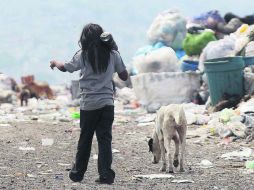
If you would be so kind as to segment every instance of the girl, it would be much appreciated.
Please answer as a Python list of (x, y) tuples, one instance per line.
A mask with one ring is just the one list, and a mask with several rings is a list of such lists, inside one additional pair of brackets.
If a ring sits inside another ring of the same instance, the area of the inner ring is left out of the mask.
[(82, 181), (85, 172), (86, 172), (91, 150), (91, 146), (94, 133), (95, 132), (97, 137), (99, 154), (98, 155), (98, 168), (99, 178), (95, 182), (110, 184), (114, 183), (115, 173), (111, 168), (112, 160), (112, 149), (111, 145), (112, 141), (112, 125), (114, 118), (113, 86), (113, 73), (117, 72), (119, 77), (124, 81), (126, 81), (128, 77), (128, 73), (119, 53), (115, 50), (117, 47), (115, 43), (109, 43), (109, 40), (105, 38), (102, 27), (96, 24), (87, 24), (83, 29), (80, 39), (81, 50), (76, 53), (70, 62), (63, 63), (55, 60), (50, 62), (50, 66), (52, 69), (56, 67), (61, 71), (65, 72), (67, 71), (71, 73), (80, 70), (80, 78), (79, 83), (81, 91), (80, 112), (80, 125), (81, 131), (77, 149), (75, 164), (73, 166), (69, 174), (70, 179), (75, 182)]

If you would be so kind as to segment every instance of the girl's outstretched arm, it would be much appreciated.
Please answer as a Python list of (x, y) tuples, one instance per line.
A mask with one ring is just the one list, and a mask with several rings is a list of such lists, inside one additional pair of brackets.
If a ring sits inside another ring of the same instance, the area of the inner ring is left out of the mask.
[(51, 62), (50, 60), (50, 65), (51, 69), (54, 69), (54, 67), (57, 67), (60, 71), (65, 72), (67, 71), (64, 66), (64, 63), (60, 62), (61, 61), (52, 60)]

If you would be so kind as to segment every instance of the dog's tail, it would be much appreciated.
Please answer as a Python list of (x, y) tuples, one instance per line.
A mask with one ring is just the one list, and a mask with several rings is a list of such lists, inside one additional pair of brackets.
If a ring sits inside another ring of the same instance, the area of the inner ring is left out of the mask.
[(185, 125), (186, 127), (187, 123), (187, 122), (185, 114), (183, 107), (184, 106), (181, 106), (178, 115), (179, 113), (178, 117), (178, 121), (177, 124), (182, 126)]

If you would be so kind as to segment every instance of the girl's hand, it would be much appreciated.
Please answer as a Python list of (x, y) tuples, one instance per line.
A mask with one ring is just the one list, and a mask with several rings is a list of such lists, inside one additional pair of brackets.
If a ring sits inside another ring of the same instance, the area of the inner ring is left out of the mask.
[(53, 61), (50, 61), (50, 66), (53, 71), (54, 67), (56, 67), (57, 63), (55, 60), (51, 60)]
[(60, 71), (65, 72), (67, 71), (64, 66), (64, 63), (54, 60), (50, 61), (50, 66), (52, 70), (56, 67), (60, 70)]

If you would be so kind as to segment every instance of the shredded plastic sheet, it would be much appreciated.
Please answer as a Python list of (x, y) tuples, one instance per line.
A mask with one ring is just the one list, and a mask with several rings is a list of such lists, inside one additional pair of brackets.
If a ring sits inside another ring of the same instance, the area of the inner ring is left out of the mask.
[(222, 155), (221, 158), (224, 158), (226, 160), (232, 160), (240, 158), (241, 159), (246, 159), (254, 156), (254, 152), (253, 149), (249, 148), (245, 148), (245, 147), (243, 148), (239, 151), (235, 151), (227, 153)]

